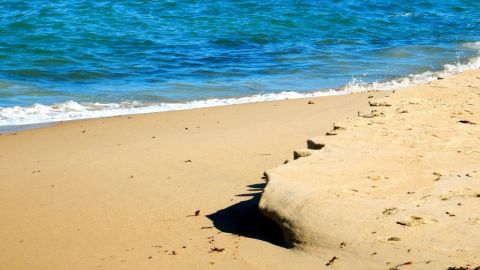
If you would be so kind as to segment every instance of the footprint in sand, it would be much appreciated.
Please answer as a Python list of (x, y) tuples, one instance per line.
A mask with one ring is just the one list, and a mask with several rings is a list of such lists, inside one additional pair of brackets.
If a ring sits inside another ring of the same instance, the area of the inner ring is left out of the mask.
[(390, 103), (383, 101), (369, 101), (369, 105), (372, 107), (390, 107), (391, 105)]
[(397, 214), (399, 211), (399, 209), (395, 207), (391, 207), (393, 208), (388, 208), (383, 211), (382, 214), (385, 216), (389, 216)]
[(368, 173), (365, 177), (370, 180), (372, 181), (387, 180), (389, 179), (389, 177), (383, 176), (377, 174), (376, 175), (374, 171), (372, 171)]
[(472, 225), (480, 225), (480, 218), (476, 217), (474, 218), (470, 218), (467, 220), (467, 224)]
[(418, 226), (425, 224), (425, 222), (423, 218), (416, 216), (412, 216), (408, 217), (402, 221), (397, 221), (396, 223), (400, 225), (409, 227)]

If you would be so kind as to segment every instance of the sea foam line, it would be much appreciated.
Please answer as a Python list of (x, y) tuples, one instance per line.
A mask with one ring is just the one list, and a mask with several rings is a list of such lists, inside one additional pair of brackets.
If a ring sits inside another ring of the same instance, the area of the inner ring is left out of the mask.
[(381, 82), (365, 83), (358, 79), (354, 79), (348, 84), (342, 88), (325, 90), (303, 93), (288, 91), (277, 93), (259, 94), (247, 97), (218, 99), (197, 100), (184, 103), (172, 103), (148, 104), (135, 101), (131, 102), (113, 103), (78, 103), (74, 101), (69, 101), (62, 103), (50, 105), (35, 104), (27, 107), (21, 107), (17, 106), (0, 108), (0, 126), (11, 126), (47, 123), (62, 121), (136, 114), (203, 108), (228, 105), (280, 100), (337, 95), (364, 92), (372, 90), (395, 90), (415, 85), (428, 83), (438, 79), (440, 77), (444, 77), (459, 73), (467, 70), (480, 68), (480, 57), (475, 57), (466, 63), (447, 64), (440, 72), (429, 71), (419, 74), (410, 75), (405, 77), (385, 82)]

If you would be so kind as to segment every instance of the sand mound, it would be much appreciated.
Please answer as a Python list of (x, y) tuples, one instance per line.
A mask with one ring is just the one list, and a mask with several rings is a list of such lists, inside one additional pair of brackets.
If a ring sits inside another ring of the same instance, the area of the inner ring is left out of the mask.
[(336, 123), (329, 133), (307, 141), (310, 151), (306, 155), (304, 150), (296, 151), (295, 160), (266, 172), (268, 181), (260, 202), (261, 211), (279, 224), (289, 245), (324, 259), (328, 267), (341, 268), (358, 264), (371, 269), (398, 269), (408, 266), (418, 269), (445, 269), (452, 266), (478, 266), (480, 261), (480, 134), (480, 71), (471, 71), (422, 86), (400, 91), (384, 98), (370, 100), (370, 109), (340, 123)]

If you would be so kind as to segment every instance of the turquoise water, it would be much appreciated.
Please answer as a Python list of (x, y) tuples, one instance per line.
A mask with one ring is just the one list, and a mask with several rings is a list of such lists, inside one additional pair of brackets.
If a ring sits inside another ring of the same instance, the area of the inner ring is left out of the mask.
[[(53, 119), (82, 118), (66, 112), (88, 110), (93, 118), (96, 112), (121, 108), (125, 112), (138, 107), (186, 103), (193, 100), (221, 99), (287, 91), (306, 92), (315, 90), (340, 89), (353, 81), (372, 82), (385, 82), (414, 74), (445, 69), (444, 64), (465, 63), (478, 56), (480, 36), (480, 0), (454, 0), (441, 2), (429, 0), (395, 1), (391, 0), (299, 1), (290, 0), (146, 1), (65, 0), (61, 1), (0, 1), (0, 125), (46, 121)], [(63, 114), (62, 118), (56, 118), (55, 114)]]

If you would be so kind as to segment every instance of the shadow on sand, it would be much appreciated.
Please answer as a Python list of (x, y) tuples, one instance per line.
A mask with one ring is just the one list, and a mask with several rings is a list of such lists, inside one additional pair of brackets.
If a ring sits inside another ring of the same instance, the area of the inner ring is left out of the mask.
[(247, 186), (250, 193), (240, 194), (235, 196), (248, 197), (252, 197), (248, 200), (242, 201), (207, 216), (213, 223), (214, 226), (219, 230), (223, 232), (234, 234), (250, 238), (258, 239), (275, 245), (284, 247), (284, 242), (282, 232), (278, 225), (269, 219), (262, 215), (258, 208), (259, 200), (265, 184), (261, 183)]

